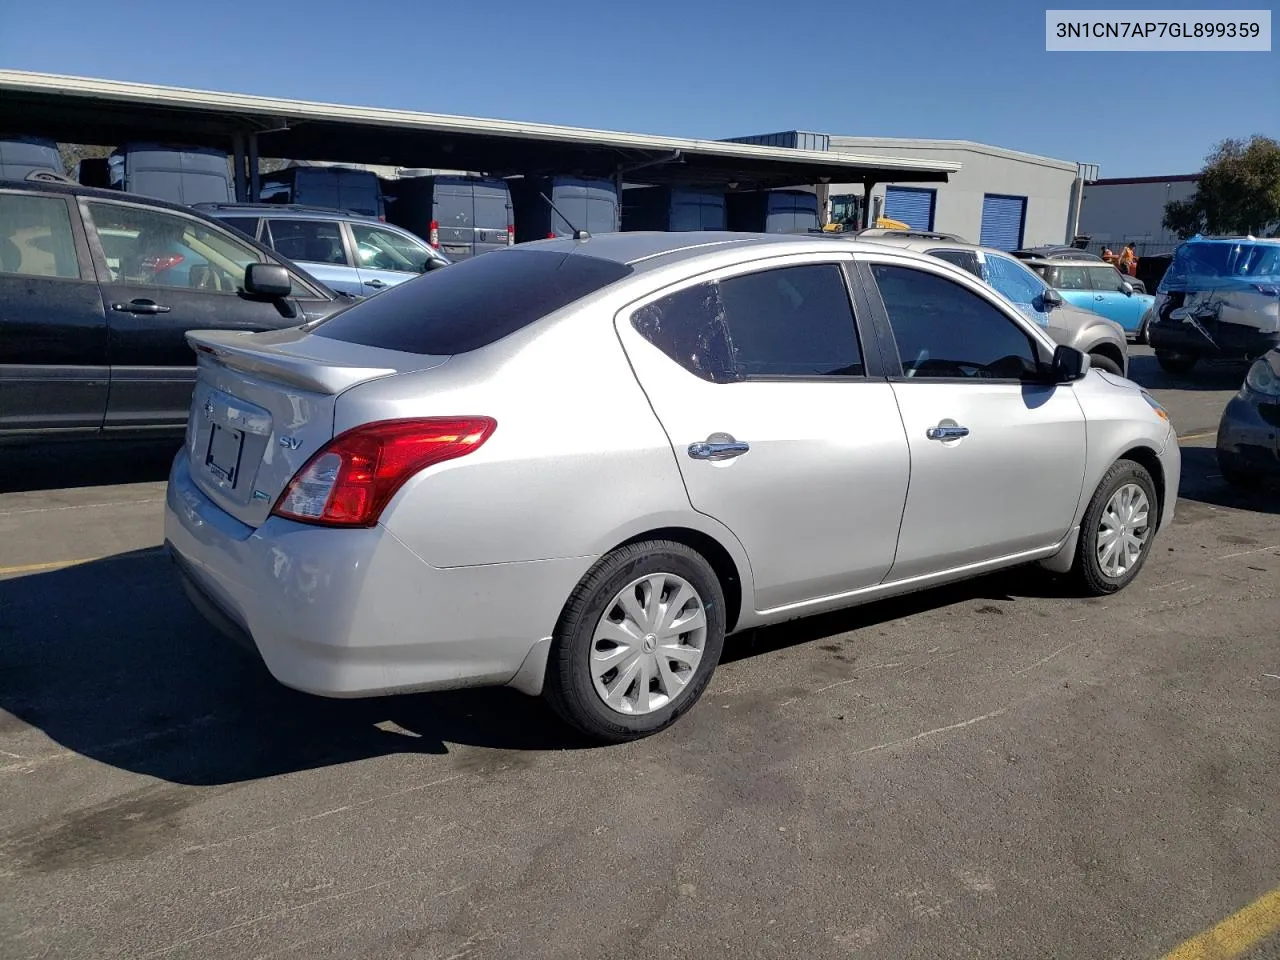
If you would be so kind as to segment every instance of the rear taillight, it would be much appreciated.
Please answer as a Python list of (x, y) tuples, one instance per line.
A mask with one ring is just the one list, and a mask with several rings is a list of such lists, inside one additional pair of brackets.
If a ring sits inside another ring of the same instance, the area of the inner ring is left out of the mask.
[(547, 235), (547, 239), (555, 239), (557, 235), (554, 231), (550, 231)]
[(430, 222), (429, 233), (429, 242), (430, 246), (436, 249), (439, 249), (439, 237), (438, 222), (434, 220)]
[(334, 438), (307, 461), (290, 482), (272, 510), (275, 515), (297, 521), (331, 526), (372, 527), (399, 488), (413, 475), (430, 466), (463, 456), (479, 448), (495, 430), (497, 421), (487, 417), (458, 417), (383, 421), (359, 426)]
[(507, 246), (514, 245), (515, 241), (514, 242), (515, 229), (513, 224), (509, 224), (507, 227)]

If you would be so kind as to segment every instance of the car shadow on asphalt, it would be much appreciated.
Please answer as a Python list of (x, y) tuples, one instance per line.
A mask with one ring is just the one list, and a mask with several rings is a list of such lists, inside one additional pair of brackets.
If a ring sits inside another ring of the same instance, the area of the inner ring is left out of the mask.
[(0, 462), (0, 493), (24, 492), (160, 481), (166, 480), (173, 460), (182, 443), (180, 438), (172, 440), (58, 442), (35, 445), (5, 446)]
[(731, 638), (726, 645), (722, 662), (733, 662), (826, 638), (877, 626), (916, 614), (980, 600), (1007, 601), (1029, 598), (1076, 598), (1082, 596), (1068, 577), (1051, 575), (1036, 567), (1030, 566), (1005, 570), (892, 598), (744, 632)]
[(1275, 515), (1280, 513), (1280, 479), (1248, 488), (1229, 484), (1221, 475), (1214, 447), (1182, 447), (1182, 475), (1179, 493), (1180, 499), (1215, 506)]
[[(335, 701), (293, 691), (277, 683), (255, 657), (218, 635), (188, 603), (166, 554), (154, 548), (0, 582), (0, 710), (0, 736), (6, 740), (2, 768), (35, 770), (66, 750), (118, 768), (176, 783), (203, 786), (235, 783), (399, 753), (446, 755), (452, 744), (511, 751), (559, 751), (592, 747), (557, 719), (541, 701), (504, 688)], [(1070, 595), (1062, 581), (1033, 572), (1011, 571), (830, 615), (808, 618), (734, 637), (724, 657), (729, 662), (891, 620), (919, 611), (982, 598)], [(33, 747), (17, 741), (26, 726), (37, 728), (57, 745)]]
[(0, 707), (17, 721), (0, 715), (0, 736), (8, 741), (0, 766), (38, 768), (57, 748), (20, 749), (10, 737), (25, 724), (38, 729), (64, 749), (115, 767), (177, 783), (199, 785), (234, 783), (396, 753), (447, 754), (449, 743), (512, 750), (561, 750), (585, 746), (536, 699), (502, 689), (332, 701), (281, 687), (258, 660), (217, 633), (191, 607), (165, 552), (151, 549), (0, 582)]
[(1154, 355), (1149, 353), (1131, 353), (1129, 361), (1128, 378), (1147, 389), (1176, 390), (1211, 392), (1239, 389), (1248, 371), (1248, 363), (1219, 361), (1198, 363), (1189, 373), (1176, 375), (1165, 372), (1160, 366)]

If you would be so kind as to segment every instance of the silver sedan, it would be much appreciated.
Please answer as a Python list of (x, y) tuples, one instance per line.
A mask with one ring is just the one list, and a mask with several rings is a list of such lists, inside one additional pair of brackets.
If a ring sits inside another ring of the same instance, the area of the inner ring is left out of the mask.
[(692, 707), (708, 684), (728, 634), (1027, 563), (1072, 576), (1085, 593), (1106, 595), (1130, 584), (1173, 514), (1181, 463), (1167, 413), (1133, 382), (1090, 367), (1087, 356), (1054, 341), (973, 275), (929, 255), (855, 240), (714, 233), (622, 234), (524, 244), (426, 274), (319, 323), (265, 334), (191, 333), (200, 366), (185, 445), (171, 468), (165, 534), (191, 600), (227, 633), (251, 645), (282, 684), (336, 698), (502, 683), (545, 698), (566, 720), (596, 739), (621, 741), (659, 731)]

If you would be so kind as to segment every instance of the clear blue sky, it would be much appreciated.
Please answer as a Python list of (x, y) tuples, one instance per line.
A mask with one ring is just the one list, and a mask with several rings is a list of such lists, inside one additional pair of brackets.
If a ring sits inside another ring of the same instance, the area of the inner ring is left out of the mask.
[[(296, 98), (709, 138), (796, 128), (853, 135), (970, 139), (1070, 160), (1099, 163), (1103, 177), (1195, 172), (1216, 140), (1255, 133), (1280, 136), (1280, 52), (1258, 53), (1045, 53), (1045, 7), (1068, 8), (1067, 2), (920, 0), (766, 3), (755, 0), (654, 0), (641, 6), (598, 0), (537, 4), (512, 0), (368, 3), (333, 0), (247, 5), (138, 0), (114, 6), (83, 0), (38, 3), (0, 2), (0, 67)], [(1266, 8), (1255, 0), (1178, 4), (1163, 0), (1167, 8)], [(909, 30), (920, 42), (910, 53), (903, 44)]]

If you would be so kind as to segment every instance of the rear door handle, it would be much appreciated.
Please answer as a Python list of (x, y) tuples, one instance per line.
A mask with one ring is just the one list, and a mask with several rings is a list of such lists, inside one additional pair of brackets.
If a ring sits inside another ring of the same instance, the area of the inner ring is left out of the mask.
[(969, 428), (956, 425), (954, 426), (938, 426), (928, 428), (926, 436), (932, 440), (947, 440), (963, 438), (969, 435)]
[(744, 454), (750, 450), (747, 442), (735, 440), (731, 437), (721, 440), (724, 435), (714, 435), (706, 441), (691, 443), (688, 448), (688, 453), (691, 458), (703, 460), (719, 461), (735, 458)]
[(365, 281), (365, 284), (376, 289), (380, 289), (388, 285), (386, 283), (378, 279), (372, 279), (374, 280)]
[(111, 303), (111, 309), (116, 312), (126, 312), (136, 314), (156, 314), (167, 313), (171, 311), (171, 307), (158, 304), (150, 300), (136, 299), (126, 303)]

